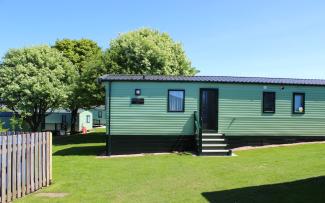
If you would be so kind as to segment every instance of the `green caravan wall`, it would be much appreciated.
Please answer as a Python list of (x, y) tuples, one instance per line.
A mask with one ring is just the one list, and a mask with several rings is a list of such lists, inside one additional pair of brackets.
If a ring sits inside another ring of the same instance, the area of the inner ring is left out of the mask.
[(0, 117), (0, 123), (2, 123), (2, 126), (0, 126), (0, 130), (1, 128), (5, 129), (9, 129), (10, 127), (10, 121), (11, 117)]
[[(241, 135), (248, 136), (252, 135), (265, 136), (273, 135), (288, 136), (309, 136), (316, 135), (325, 136), (325, 87), (305, 86), (291, 86), (285, 85), (283, 90), (280, 85), (224, 85), (220, 85), (219, 92), (219, 131), (229, 136), (234, 135)], [(262, 113), (262, 97), (263, 91), (272, 91), (276, 92), (276, 106), (275, 113)], [(301, 92), (305, 93), (305, 114), (292, 114), (292, 104), (293, 92)]]
[(45, 117), (45, 124), (44, 129), (47, 130), (55, 130), (55, 126), (57, 125), (57, 130), (62, 130), (61, 127), (62, 120), (62, 116), (65, 115), (66, 117), (67, 127), (67, 131), (70, 131), (71, 121), (71, 113), (67, 112), (54, 112)]
[[(71, 113), (69, 112), (54, 112), (50, 114), (45, 118), (45, 129), (48, 130), (54, 130), (55, 128), (55, 124), (57, 124), (58, 129), (61, 129), (62, 117), (62, 115), (66, 115), (67, 130), (70, 131), (71, 127)], [(93, 122), (92, 117), (92, 113), (89, 111), (82, 111), (78, 112), (76, 127), (77, 132), (82, 130), (82, 126), (84, 126), (88, 129), (87, 130), (94, 128), (92, 126)], [(86, 118), (88, 114), (90, 117), (90, 121), (88, 124)]]
[[(319, 136), (325, 136), (325, 87), (310, 86), (268, 85), (239, 84), (197, 83), (173, 82), (112, 82), (111, 91), (111, 135), (193, 135), (193, 112), (199, 110), (199, 88), (219, 88), (219, 99), (218, 132), (227, 134), (225, 136), (294, 136)], [(177, 112), (173, 113), (167, 112), (167, 95), (168, 89), (185, 89), (185, 112)], [(263, 91), (276, 91), (276, 113), (262, 113), (262, 97)], [(305, 93), (305, 114), (292, 114), (292, 96), (293, 92), (301, 92)], [(139, 97), (145, 100), (144, 105), (134, 105), (130, 104), (131, 98), (137, 97), (133, 93), (135, 89), (141, 89), (142, 93)], [(108, 84), (106, 81), (106, 94), (108, 103)]]
[(71, 113), (67, 112), (54, 112), (45, 117), (45, 123), (49, 124), (53, 124), (58, 123), (58, 124), (62, 123), (62, 116), (65, 115), (66, 117), (66, 123), (67, 121), (68, 125), (70, 125), (71, 117)]
[[(88, 110), (92, 113), (93, 118), (93, 122), (94, 126), (96, 124), (105, 125), (106, 123), (106, 113), (105, 106), (101, 106), (93, 109)], [(100, 118), (100, 111), (102, 116)]]
[[(197, 86), (189, 84), (163, 83), (154, 83), (140, 82), (136, 83), (132, 82), (112, 82), (111, 103), (111, 134), (114, 135), (193, 135), (193, 113), (197, 108), (197, 97), (198, 95), (194, 88)], [(167, 93), (168, 89), (185, 89), (185, 112), (167, 112)], [(139, 105), (131, 104), (131, 99), (136, 97), (134, 93), (135, 89), (141, 89), (141, 96), (137, 96), (140, 98), (144, 98), (144, 105)], [(108, 87), (105, 89), (108, 91)]]

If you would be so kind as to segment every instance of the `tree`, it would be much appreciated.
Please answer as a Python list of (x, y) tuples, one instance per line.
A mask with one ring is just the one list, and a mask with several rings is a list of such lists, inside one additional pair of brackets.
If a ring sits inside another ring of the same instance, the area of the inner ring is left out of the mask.
[(74, 77), (76, 70), (72, 64), (58, 51), (47, 46), (35, 46), (35, 47), (16, 49), (12, 49), (7, 52), (0, 67), (0, 98), (2, 98), (6, 107), (19, 114), (29, 125), (32, 131), (37, 131), (42, 121), (52, 110), (63, 106), (71, 93), (71, 90), (74, 84)]
[(17, 130), (19, 131), (23, 129), (23, 118), (18, 116), (15, 113), (10, 119), (10, 127), (12, 131), (17, 131)]
[(102, 75), (106, 73), (102, 65), (102, 51), (100, 47), (94, 41), (87, 39), (74, 40), (68, 39), (61, 40), (57, 40), (54, 46), (59, 51), (74, 64), (78, 71), (78, 73), (76, 76), (76, 85), (74, 89), (73, 88), (73, 93), (69, 99), (68, 107), (71, 112), (71, 132), (75, 134), (75, 126), (77, 119), (77, 113), (80, 108), (90, 108), (104, 103), (104, 91), (102, 87), (97, 83), (97, 78)]
[(3, 132), (5, 130), (3, 129), (4, 121), (3, 123), (0, 119), (0, 132)]
[(110, 42), (110, 46), (107, 50), (104, 57), (105, 65), (110, 73), (121, 74), (142, 74), (165, 75), (194, 75), (199, 72), (192, 66), (190, 61), (186, 56), (181, 44), (174, 42), (170, 36), (166, 33), (161, 33), (156, 30), (145, 28), (138, 30), (119, 35), (120, 36)]

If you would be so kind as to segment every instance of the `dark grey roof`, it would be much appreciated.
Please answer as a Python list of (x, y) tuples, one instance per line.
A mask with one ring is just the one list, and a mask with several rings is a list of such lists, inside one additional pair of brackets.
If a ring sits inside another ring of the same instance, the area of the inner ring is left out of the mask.
[(12, 112), (0, 112), (0, 117), (12, 117), (14, 113)]
[(305, 79), (283, 78), (278, 78), (256, 77), (245, 77), (223, 76), (171, 76), (149, 75), (118, 75), (108, 74), (99, 78), (99, 82), (108, 81), (152, 81), (187, 82), (201, 82), (224, 83), (238, 83), (261, 84), (266, 84), (299, 85), (308, 85), (321, 86), (325, 86), (325, 80), (319, 79)]

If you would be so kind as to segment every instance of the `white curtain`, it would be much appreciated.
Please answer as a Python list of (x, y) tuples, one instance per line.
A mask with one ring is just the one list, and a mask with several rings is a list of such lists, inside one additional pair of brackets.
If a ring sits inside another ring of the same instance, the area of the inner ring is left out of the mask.
[(303, 111), (304, 110), (300, 108), (303, 108), (303, 96), (298, 94), (296, 94), (294, 98), (294, 111), (297, 112)]
[(174, 90), (176, 91), (169, 91), (169, 111), (183, 111), (184, 109), (183, 105), (184, 103), (183, 104), (184, 98), (184, 91), (178, 91)]

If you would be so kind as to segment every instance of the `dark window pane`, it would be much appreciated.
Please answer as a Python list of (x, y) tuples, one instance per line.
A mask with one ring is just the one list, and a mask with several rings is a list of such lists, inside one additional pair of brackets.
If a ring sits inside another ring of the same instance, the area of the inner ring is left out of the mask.
[(263, 92), (263, 112), (266, 113), (274, 113), (275, 111), (275, 92)]
[(184, 91), (182, 90), (169, 90), (168, 93), (168, 111), (173, 112), (180, 112), (184, 111)]

